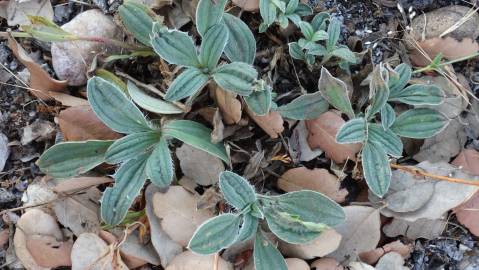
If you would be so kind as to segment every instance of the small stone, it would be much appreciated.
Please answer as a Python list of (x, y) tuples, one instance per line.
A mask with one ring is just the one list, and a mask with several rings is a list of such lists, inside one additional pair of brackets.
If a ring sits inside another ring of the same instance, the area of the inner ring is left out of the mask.
[[(95, 55), (106, 50), (113, 50), (112, 46), (107, 46), (98, 42), (80, 41), (71, 41), (67, 42), (56, 42), (52, 44), (51, 53), (52, 51), (52, 61), (53, 67), (59, 79), (63, 80), (67, 80), (69, 85), (74, 86), (84, 85), (87, 81), (87, 71)], [(107, 38), (113, 39), (121, 34), (121, 31), (109, 16), (105, 15), (98, 9), (92, 9), (81, 13), (66, 24), (62, 26), (62, 29), (78, 36), (83, 36)]]

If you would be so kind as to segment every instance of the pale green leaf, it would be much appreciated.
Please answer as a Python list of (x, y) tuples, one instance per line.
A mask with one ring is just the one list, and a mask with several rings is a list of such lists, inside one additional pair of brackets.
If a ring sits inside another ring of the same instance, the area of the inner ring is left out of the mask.
[(302, 48), (301, 47), (297, 42), (292, 42), (288, 44), (289, 52), (290, 56), (295, 59), (300, 60), (305, 60), (305, 55)]
[(150, 129), (149, 124), (140, 110), (136, 107), (132, 101), (128, 99), (124, 93), (117, 87), (111, 83), (99, 77), (94, 77), (89, 79), (87, 85), (87, 92), (88, 100), (91, 105), (92, 109), (100, 120), (113, 130), (122, 133), (128, 134), (138, 132), (149, 131)]
[(327, 30), (329, 37), (326, 43), (326, 47), (331, 51), (335, 46), (339, 39), (341, 30), (341, 23), (338, 19), (334, 18), (330, 18), (330, 23)]
[(396, 101), (411, 105), (438, 105), (444, 102), (446, 96), (444, 92), (440, 88), (435, 85), (414, 84), (400, 90), (398, 90), (392, 93), (389, 98), (390, 101)]
[(224, 51), (226, 55), (231, 62), (243, 62), (249, 64), (253, 64), (256, 54), (256, 42), (253, 34), (247, 25), (239, 18), (230, 14), (226, 13), (223, 16), (223, 20), (229, 32), (229, 38)]
[(104, 162), (104, 155), (108, 148), (115, 141), (83, 141), (79, 142), (65, 142), (54, 145), (42, 154), (37, 162), (38, 166), (42, 172), (56, 178), (68, 178), (76, 176), (86, 172), (90, 170)]
[(367, 121), (363, 118), (356, 118), (351, 120), (350, 120), (343, 125), (338, 132), (336, 136), (336, 142), (341, 144), (358, 143), (362, 143), (366, 140), (367, 136)]
[(194, 95), (198, 92), (202, 90), (209, 80), (209, 77), (198, 69), (193, 67), (185, 69), (179, 76), (178, 75), (169, 87), (167, 91), (165, 96), (165, 100), (170, 101), (177, 101), (184, 98)]
[(329, 37), (327, 32), (323, 30), (319, 30), (314, 33), (312, 38), (311, 41), (316, 41), (327, 40)]
[(148, 111), (153, 112), (159, 114), (178, 114), (185, 112), (180, 108), (174, 104), (163, 100), (159, 98), (152, 97), (146, 93), (138, 87), (132, 82), (128, 80), (128, 91), (133, 101), (140, 107)]
[(314, 31), (325, 30), (326, 30), (326, 24), (330, 17), (330, 14), (327, 12), (320, 12), (315, 15), (311, 23), (311, 24), (313, 27)]
[(239, 210), (243, 210), (243, 209), (256, 201), (256, 195), (253, 187), (249, 184), (247, 180), (240, 176), (232, 172), (228, 171), (225, 171), (220, 174), (219, 186), (227, 202), (234, 207)]
[(270, 87), (266, 85), (263, 85), (262, 90), (254, 91), (248, 96), (243, 98), (245, 101), (249, 108), (257, 115), (263, 116), (264, 115), (268, 114), (270, 110), (272, 102), (272, 92)]
[(250, 214), (245, 214), (244, 216), (243, 214), (243, 219), (239, 233), (237, 241), (244, 241), (252, 237), (252, 236), (256, 234), (259, 223), (259, 219), (256, 217)]
[(373, 70), (369, 87), (369, 98), (371, 101), (371, 103), (367, 110), (366, 114), (368, 119), (373, 118), (376, 113), (380, 112), (387, 102), (389, 97), (388, 79), (388, 75), (385, 71), (384, 67), (380, 64)]
[(390, 128), (396, 119), (396, 114), (392, 106), (387, 103), (386, 103), (384, 107), (382, 108), (380, 112), (381, 116), (381, 123), (383, 127), (383, 129), (387, 129)]
[(355, 55), (349, 48), (345, 47), (339, 47), (341, 48), (334, 49), (331, 53), (332, 55), (337, 57), (350, 63), (356, 64), (357, 60)]
[(401, 157), (403, 150), (403, 145), (401, 139), (394, 133), (389, 129), (384, 130), (381, 125), (372, 123), (368, 125), (368, 142), (375, 143), (373, 144), (381, 145), (386, 152), (388, 154), (395, 157)]
[(172, 158), (169, 150), (167, 141), (163, 137), (153, 150), (147, 162), (146, 167), (146, 174), (153, 184), (161, 188), (168, 187), (171, 183), (174, 177), (174, 167)]
[(294, 13), (295, 14), (299, 16), (308, 16), (313, 14), (313, 12), (312, 8), (308, 5), (303, 3), (299, 3)]
[(301, 21), (299, 24), (299, 26), (304, 37), (308, 40), (312, 40), (315, 33), (314, 29), (313, 29), (312, 25), (307, 22)]
[(153, 19), (150, 15), (156, 14), (146, 6), (136, 1), (126, 0), (118, 9), (118, 13), (120, 17), (123, 24), (130, 33), (132, 33), (135, 38), (142, 43), (147, 46), (151, 46), (150, 35), (152, 31), (153, 25)]
[(353, 119), (355, 116), (350, 100), (346, 84), (342, 81), (332, 76), (327, 69), (323, 67), (321, 70), (321, 76), (318, 83), (318, 87), (319, 91), (326, 100), (334, 107), (344, 113), (347, 114), (350, 119)]
[(275, 5), (268, 0), (259, 0), (259, 4), (260, 14), (263, 20), (263, 24), (262, 22), (263, 27), (260, 27), (260, 32), (264, 32), (270, 25), (274, 23), (277, 17), (277, 9)]
[(247, 96), (251, 94), (253, 90), (253, 84), (257, 77), (257, 72), (254, 67), (248, 64), (240, 62), (235, 62), (223, 65), (214, 70), (213, 75), (213, 79), (219, 86), (225, 90), (230, 91), (243, 96)]
[(188, 244), (188, 248), (194, 252), (199, 254), (206, 255), (215, 253), (233, 244), (238, 236), (241, 220), (240, 216), (232, 214), (222, 214), (207, 221), (200, 226), (196, 231)]
[(406, 86), (410, 79), (412, 74), (412, 70), (410, 66), (404, 63), (399, 65), (394, 69), (394, 73), (391, 73), (388, 84), (390, 91), (391, 95), (394, 95), (395, 92), (401, 90)]
[(254, 244), (253, 255), (255, 270), (289, 270), (284, 259), (281, 254), (275, 246), (268, 240), (264, 236), (260, 229), (256, 234), (255, 240)]
[(433, 136), (441, 131), (446, 127), (450, 120), (444, 115), (434, 110), (426, 108), (420, 108), (418, 109), (412, 109), (404, 112), (399, 115), (394, 123), (391, 127), (391, 130), (398, 135), (402, 137), (414, 138), (419, 139), (428, 138)]
[(285, 13), (288, 14), (293, 13), (295, 11), (299, 4), (299, 0), (289, 0), (289, 1), (286, 6)]
[(21, 28), (23, 31), (29, 34), (34, 38), (46, 42), (60, 42), (65, 41), (76, 40), (78, 37), (72, 33), (70, 33), (64, 30), (57, 25), (55, 23), (44, 17), (38, 16), (27, 16), (31, 23), (30, 25), (22, 25)]
[(226, 162), (230, 162), (225, 148), (223, 144), (219, 143), (215, 144), (211, 142), (211, 134), (212, 130), (206, 127), (199, 123), (187, 120), (175, 120), (166, 123), (162, 128), (163, 135), (175, 138), (183, 142), (196, 148), (209, 153), (221, 159)]
[(148, 132), (140, 132), (131, 134), (120, 139), (115, 141), (108, 149), (105, 155), (105, 161), (111, 164), (115, 164), (132, 159), (136, 157), (141, 154), (146, 153), (151, 151), (153, 146), (154, 145), (159, 142), (160, 137), (160, 133), (157, 131), (150, 131)]
[(391, 169), (389, 165), (388, 157), (383, 147), (374, 143), (369, 142), (364, 145), (362, 152), (362, 165), (363, 169), (364, 177), (371, 191), (376, 195), (380, 197), (384, 196), (388, 190), (390, 184), (391, 176)]
[(211, 27), (217, 24), (221, 21), (223, 17), (226, 4), (229, 0), (200, 0), (197, 7), (196, 12), (196, 28), (200, 35), (204, 36)]
[[(203, 38), (200, 49), (199, 58), (201, 65), (211, 70), (216, 67), (221, 56), (228, 41), (229, 34), (228, 30), (224, 24), (218, 24), (209, 28)], [(212, 0), (205, 0), (210, 1)]]
[(318, 117), (323, 113), (327, 111), (329, 107), (329, 103), (323, 98), (320, 92), (314, 92), (316, 93), (302, 95), (293, 100), (289, 103), (285, 105), (281, 106), (276, 109), (282, 116), (290, 119), (299, 120), (307, 120), (314, 119)]

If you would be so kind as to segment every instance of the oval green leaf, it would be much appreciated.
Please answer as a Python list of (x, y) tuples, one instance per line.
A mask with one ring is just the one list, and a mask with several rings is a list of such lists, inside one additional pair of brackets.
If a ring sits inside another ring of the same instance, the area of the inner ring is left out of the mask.
[(243, 210), (243, 209), (256, 201), (256, 195), (254, 190), (247, 180), (240, 176), (232, 172), (228, 171), (225, 171), (220, 174), (219, 186), (227, 202), (234, 207), (239, 210)]
[(440, 88), (435, 85), (414, 84), (407, 87), (401, 90), (398, 90), (391, 94), (389, 98), (390, 101), (396, 101), (411, 105), (438, 105), (444, 102), (446, 96), (444, 92)]
[(226, 4), (229, 0), (219, 0), (215, 1), (209, 0), (199, 0), (196, 11), (196, 27), (201, 36), (204, 36), (211, 27), (217, 24), (221, 21), (223, 17)]
[(446, 127), (450, 120), (444, 115), (434, 110), (426, 108), (418, 108), (406, 111), (399, 115), (394, 123), (391, 127), (391, 130), (398, 135), (404, 137), (420, 139), (428, 138), (433, 136), (441, 131)]
[(167, 141), (163, 137), (155, 147), (148, 159), (146, 166), (146, 174), (153, 184), (161, 188), (168, 187), (171, 183), (174, 177), (174, 167), (173, 162)]
[(268, 240), (264, 236), (260, 229), (256, 234), (254, 245), (253, 255), (254, 261), (254, 265), (256, 270), (289, 270), (283, 257), (276, 247)]
[(177, 101), (184, 98), (191, 96), (202, 90), (209, 80), (209, 77), (198, 69), (193, 67), (191, 67), (183, 71), (172, 83), (169, 87), (167, 91), (165, 96), (165, 100), (170, 101)]
[(373, 143), (377, 145), (381, 145), (388, 154), (395, 157), (401, 157), (403, 150), (403, 144), (400, 138), (394, 133), (390, 129), (384, 130), (383, 127), (378, 124), (368, 124), (368, 143)]
[(341, 144), (358, 143), (362, 143), (366, 140), (367, 136), (367, 124), (365, 118), (356, 118), (351, 120), (350, 120), (343, 125), (338, 132), (336, 136), (336, 142)]
[(224, 51), (226, 55), (231, 62), (243, 62), (249, 64), (253, 64), (256, 54), (256, 42), (253, 34), (247, 25), (239, 18), (230, 14), (226, 13), (223, 16), (223, 20), (229, 32), (229, 38)]
[(223, 65), (214, 70), (213, 74), (213, 78), (218, 85), (225, 90), (233, 92), (242, 96), (246, 96), (250, 95), (253, 91), (253, 84), (257, 77), (257, 72), (254, 67), (248, 64), (240, 62), (235, 62)]
[(299, 120), (307, 120), (314, 119), (318, 117), (323, 113), (327, 111), (329, 107), (329, 103), (323, 98), (320, 92), (314, 92), (316, 93), (302, 95), (293, 100), (289, 103), (285, 105), (281, 106), (276, 109), (282, 116), (290, 119)]
[(370, 190), (376, 195), (382, 198), (385, 195), (389, 188), (391, 177), (391, 169), (389, 164), (388, 157), (383, 147), (373, 142), (369, 142), (364, 145), (362, 152), (362, 164), (364, 176)]
[(204, 36), (201, 44), (199, 56), (200, 64), (205, 67), (211, 70), (215, 68), (221, 56), (228, 41), (229, 34), (228, 30), (224, 24), (218, 24), (209, 28), (209, 29)]
[(138, 87), (132, 82), (128, 80), (128, 91), (133, 101), (140, 107), (148, 111), (159, 114), (178, 114), (185, 112), (180, 108), (174, 104), (151, 96), (146, 93)]
[(321, 75), (318, 84), (318, 89), (322, 96), (334, 107), (344, 113), (347, 114), (350, 119), (354, 119), (355, 115), (350, 102), (347, 88), (346, 84), (342, 81), (338, 79), (333, 77), (326, 68), (322, 67), (321, 71)]
[(157, 131), (151, 131), (149, 132), (144, 132), (134, 133), (115, 141), (108, 149), (105, 155), (105, 161), (110, 164), (115, 164), (135, 158), (139, 155), (144, 153), (151, 152), (152, 146), (159, 142), (160, 138), (160, 133)]

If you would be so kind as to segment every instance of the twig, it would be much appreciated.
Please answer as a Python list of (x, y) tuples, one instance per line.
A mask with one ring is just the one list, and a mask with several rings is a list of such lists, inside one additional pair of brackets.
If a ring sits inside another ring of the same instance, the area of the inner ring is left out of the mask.
[(432, 174), (418, 168), (408, 166), (404, 166), (396, 164), (390, 164), (391, 167), (397, 169), (404, 171), (405, 171), (414, 175), (422, 176), (431, 178), (444, 181), (455, 183), (466, 184), (466, 185), (479, 186), (479, 181), (475, 180), (471, 180), (451, 177), (443, 176)]

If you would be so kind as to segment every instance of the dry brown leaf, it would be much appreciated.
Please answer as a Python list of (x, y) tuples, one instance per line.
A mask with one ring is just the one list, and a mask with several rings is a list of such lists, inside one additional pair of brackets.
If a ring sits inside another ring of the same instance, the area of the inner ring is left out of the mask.
[(316, 268), (316, 270), (341, 270), (345, 269), (341, 266), (339, 262), (332, 258), (320, 258), (322, 259), (315, 260), (311, 265), (312, 268)]
[(186, 247), (189, 241), (197, 228), (205, 221), (214, 216), (209, 210), (195, 210), (199, 199), (180, 186), (171, 186), (166, 193), (156, 193), (153, 197), (153, 206), (155, 215), (161, 219), (161, 225), (164, 231), (170, 236), (172, 240), (184, 247)]
[(283, 123), (284, 123), (282, 116), (277, 112), (276, 111), (272, 111), (267, 114), (263, 116), (259, 116), (254, 113), (250, 109), (246, 108), (246, 110), (248, 114), (259, 127), (261, 127), (272, 139), (278, 138), (278, 135), (282, 133), (284, 129)]
[(461, 168), (461, 170), (465, 171), (474, 175), (479, 175), (479, 152), (473, 149), (464, 149), (452, 162), (451, 164), (457, 166)]
[(305, 121), (300, 121), (294, 129), (292, 134), (288, 142), (290, 149), (292, 159), (294, 163), (298, 163), (300, 161), (310, 161), (319, 156), (324, 152), (320, 149), (312, 150), (309, 145), (307, 141), (308, 133), (309, 133), (306, 127)]
[(46, 235), (32, 235), (27, 238), (26, 242), (26, 246), (31, 255), (37, 264), (43, 267), (47, 267), (52, 268), (63, 266), (71, 266), (72, 262), (70, 256), (73, 244), (71, 241), (65, 242), (61, 242), (56, 239), (52, 236)]
[(4, 229), (0, 231), (0, 250), (4, 250), (4, 246), (9, 243), (9, 231), (8, 229)]
[(87, 189), (87, 188), (104, 184), (112, 183), (114, 179), (107, 177), (77, 177), (72, 179), (58, 181), (56, 185), (51, 189), (57, 193), (72, 193), (81, 190)]
[(182, 146), (176, 149), (176, 155), (180, 162), (180, 166), (183, 173), (187, 178), (194, 180), (197, 184), (206, 186), (214, 184), (218, 182), (220, 173), (225, 170), (223, 162), (218, 158), (204, 151), (198, 149), (187, 144), (183, 144)]
[(160, 259), (153, 246), (151, 242), (144, 244), (141, 240), (138, 230), (137, 230), (130, 234), (129, 234), (125, 241), (124, 240), (120, 246), (120, 251), (122, 259), (128, 267), (130, 269), (134, 269), (142, 266), (148, 263), (155, 265), (160, 265)]
[[(451, 60), (453, 60), (473, 54), (479, 50), (479, 45), (476, 41), (469, 38), (464, 38), (463, 40), (459, 41), (454, 38), (450, 37), (441, 38), (435, 37), (422, 41), (418, 42), (418, 46), (422, 48), (427, 55), (432, 59), (440, 53), (442, 53), (444, 58)], [(416, 65), (420, 66), (424, 66), (428, 65), (431, 61), (426, 58), (417, 50), (413, 50), (409, 56), (412, 62)]]
[(391, 237), (396, 237), (401, 235), (407, 237), (408, 239), (415, 240), (419, 238), (422, 238), (431, 240), (440, 236), (446, 227), (447, 223), (446, 219), (436, 219), (434, 220), (422, 218), (415, 221), (411, 222), (398, 218), (394, 218), (392, 222), (383, 226), (383, 231), (386, 236)]
[(224, 90), (218, 86), (214, 85), (216, 86), (211, 86), (214, 98), (218, 106), (223, 117), (224, 122), (229, 125), (233, 124), (237, 124), (241, 120), (242, 114), (242, 105), (240, 101), (236, 97), (237, 95), (231, 92)]
[(361, 150), (361, 144), (338, 144), (335, 139), (336, 135), (340, 128), (344, 125), (345, 121), (341, 117), (341, 116), (333, 111), (328, 111), (315, 119), (306, 121), (306, 126), (309, 132), (308, 140), (309, 146), (313, 149), (319, 148), (325, 152), (327, 157), (331, 158), (335, 163), (343, 163), (348, 159), (352, 160), (356, 159), (355, 155)]
[(57, 118), (60, 129), (66, 141), (75, 141), (98, 140), (112, 140), (120, 138), (122, 136), (115, 132), (105, 125), (95, 114), (90, 106), (74, 106), (61, 111)]
[(287, 266), (288, 270), (310, 270), (310, 268), (308, 264), (303, 260), (296, 258), (288, 258), (286, 259), (285, 259)]
[(330, 229), (320, 234), (321, 235), (312, 241), (308, 243), (304, 244), (292, 244), (282, 241), (280, 241), (279, 247), (282, 253), (288, 256), (295, 257), (309, 260), (318, 257), (322, 257), (327, 255), (335, 251), (339, 247), (342, 237), (342, 236), (333, 229)]
[(230, 263), (219, 257), (218, 261), (217, 268), (215, 268), (215, 255), (199, 255), (194, 253), (190, 251), (185, 251), (174, 258), (172, 262), (166, 267), (166, 270), (210, 270), (214, 269), (219, 270), (233, 270), (233, 266)]
[(454, 211), (459, 222), (468, 228), (473, 235), (479, 236), (479, 192), (476, 192), (473, 197), (463, 204), (455, 208)]
[(340, 203), (344, 201), (349, 192), (345, 189), (340, 189), (340, 183), (337, 177), (331, 174), (325, 169), (316, 169), (310, 170), (305, 167), (298, 167), (287, 171), (279, 178), (278, 183), (279, 188), (287, 192), (303, 190), (313, 190), (319, 192)]
[(237, 6), (245, 10), (246, 11), (258, 11), (259, 9), (259, 0), (232, 0), (233, 3)]
[(409, 256), (411, 252), (412, 252), (413, 248), (412, 244), (405, 245), (399, 240), (395, 241), (387, 244), (379, 248), (359, 254), (361, 261), (362, 261), (368, 264), (372, 265), (379, 261), (379, 259), (387, 253), (391, 252), (395, 252), (399, 254), (404, 258), (410, 257)]
[(100, 237), (93, 233), (84, 233), (78, 237), (73, 246), (71, 255), (72, 265), (72, 270), (83, 270), (87, 269), (92, 270), (128, 270), (128, 267), (122, 262), (120, 257), (115, 254), (118, 254), (104, 242)]

